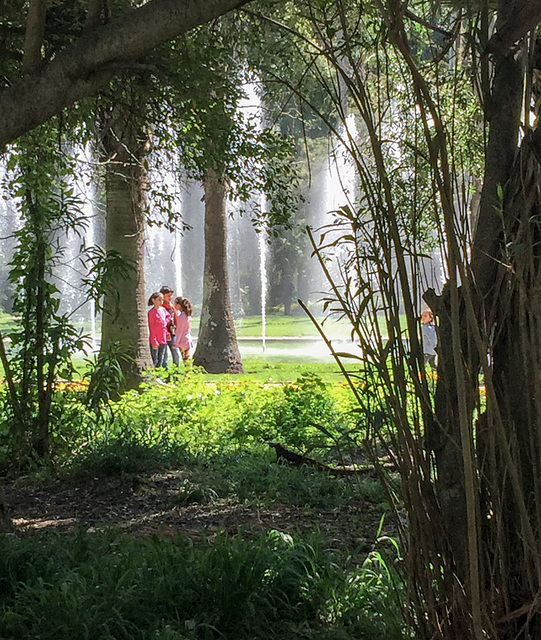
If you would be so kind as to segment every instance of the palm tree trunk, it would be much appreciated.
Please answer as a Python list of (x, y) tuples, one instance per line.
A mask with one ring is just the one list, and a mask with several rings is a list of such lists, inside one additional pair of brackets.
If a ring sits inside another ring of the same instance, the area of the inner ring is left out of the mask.
[(225, 184), (219, 179), (214, 171), (208, 171), (204, 179), (205, 195), (205, 258), (202, 311), (197, 348), (194, 357), (194, 363), (213, 373), (242, 373), (242, 363), (237, 341), (231, 306), (227, 260), (227, 230), (226, 203), (227, 189)]
[[(117, 251), (133, 268), (106, 297), (102, 323), (102, 338), (101, 349), (103, 354), (115, 342), (121, 343), (130, 360), (121, 362), (126, 379), (125, 388), (135, 388), (141, 381), (143, 371), (151, 366), (149, 347), (147, 315), (147, 302), (145, 294), (144, 259), (145, 233), (145, 203), (146, 173), (142, 161), (145, 154), (145, 136), (139, 131), (133, 133), (128, 125), (110, 128), (106, 136), (105, 145), (111, 156), (106, 169), (106, 251)], [(117, 118), (115, 124), (119, 125), (122, 120)]]

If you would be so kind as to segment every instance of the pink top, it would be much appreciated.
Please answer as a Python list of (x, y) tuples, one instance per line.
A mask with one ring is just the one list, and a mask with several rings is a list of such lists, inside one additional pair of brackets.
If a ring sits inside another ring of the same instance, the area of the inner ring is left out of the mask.
[(181, 312), (177, 319), (176, 336), (175, 347), (187, 350), (192, 349), (193, 345), (191, 334), (191, 329), (192, 317), (187, 315), (185, 312)]
[(169, 320), (169, 316), (164, 308), (160, 306), (157, 310), (154, 306), (148, 313), (149, 337), (150, 346), (155, 349), (160, 345), (167, 344), (169, 338), (169, 334), (167, 330), (167, 324)]

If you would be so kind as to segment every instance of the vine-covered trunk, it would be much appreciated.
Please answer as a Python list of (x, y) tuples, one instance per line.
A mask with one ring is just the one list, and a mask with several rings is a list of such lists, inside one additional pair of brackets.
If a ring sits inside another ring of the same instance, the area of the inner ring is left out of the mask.
[(194, 356), (194, 363), (213, 373), (238, 373), (243, 372), (231, 307), (227, 258), (227, 228), (226, 205), (227, 187), (213, 171), (208, 171), (204, 181), (205, 195), (205, 256), (202, 311), (197, 346)]
[[(49, 415), (51, 395), (52, 390), (47, 385), (45, 358), (45, 306), (46, 302), (45, 291), (45, 268), (47, 245), (42, 240), (37, 247), (36, 264), (38, 273), (36, 297), (36, 340), (37, 346), (36, 365), (38, 401), (38, 419), (34, 446), (39, 457), (45, 457), (49, 452)], [(50, 366), (54, 369), (54, 361)]]

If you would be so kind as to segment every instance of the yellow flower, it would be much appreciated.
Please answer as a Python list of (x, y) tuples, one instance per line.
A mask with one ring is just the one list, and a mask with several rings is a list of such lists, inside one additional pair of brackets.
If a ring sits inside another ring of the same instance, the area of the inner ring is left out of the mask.
[(55, 386), (55, 390), (60, 392), (65, 391), (86, 391), (89, 385), (89, 381), (84, 379), (71, 381), (61, 380), (56, 381)]

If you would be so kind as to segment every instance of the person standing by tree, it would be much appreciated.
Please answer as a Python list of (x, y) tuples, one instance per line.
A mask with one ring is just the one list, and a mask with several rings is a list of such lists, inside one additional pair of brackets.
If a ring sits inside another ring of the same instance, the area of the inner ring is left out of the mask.
[(424, 309), (421, 314), (421, 322), (422, 324), (421, 331), (424, 360), (425, 365), (428, 363), (432, 369), (437, 369), (436, 356), (437, 336), (433, 313), (428, 309)]
[(148, 313), (149, 337), (151, 355), (153, 363), (155, 367), (166, 367), (168, 336), (168, 332), (167, 328), (168, 322), (168, 314), (163, 306), (163, 295), (159, 292), (154, 292), (149, 299), (148, 304), (153, 306)]
[(177, 297), (175, 300), (175, 309), (180, 312), (177, 319), (177, 328), (175, 345), (181, 352), (183, 363), (187, 361), (193, 348), (193, 340), (191, 334), (191, 327), (193, 311), (193, 305), (187, 298)]
[[(180, 362), (180, 357), (178, 349), (175, 346), (175, 341), (177, 322), (178, 317), (172, 302), (173, 289), (165, 285), (160, 290), (160, 292), (163, 296), (163, 307), (167, 314), (167, 320), (168, 338), (167, 343), (173, 359), (173, 363), (176, 367)], [(166, 351), (165, 362), (165, 366), (167, 366), (167, 353)]]

